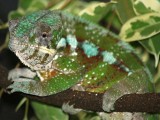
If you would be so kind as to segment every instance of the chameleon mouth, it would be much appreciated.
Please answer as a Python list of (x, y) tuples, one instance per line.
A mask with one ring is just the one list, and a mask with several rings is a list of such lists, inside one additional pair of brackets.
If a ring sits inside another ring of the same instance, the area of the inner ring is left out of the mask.
[(52, 65), (51, 63), (54, 57), (57, 52), (55, 49), (48, 49), (47, 47), (43, 46), (33, 45), (23, 42), (24, 43), (20, 43), (17, 41), (10, 41), (9, 46), (10, 49), (16, 54), (23, 64), (24, 64), (34, 70), (42, 70), (51, 69)]

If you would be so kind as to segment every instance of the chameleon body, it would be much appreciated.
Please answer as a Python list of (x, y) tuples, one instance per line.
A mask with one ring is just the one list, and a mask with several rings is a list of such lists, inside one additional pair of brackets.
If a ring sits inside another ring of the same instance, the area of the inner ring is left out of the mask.
[(106, 111), (114, 110), (113, 105), (116, 100), (124, 94), (135, 93), (142, 93), (147, 92), (152, 88), (152, 84), (150, 83), (151, 77), (147, 69), (136, 55), (133, 48), (129, 45), (121, 41), (118, 36), (103, 28), (82, 18), (73, 16), (68, 13), (60, 11), (39, 11), (25, 16), (18, 20), (11, 20), (9, 29), (10, 31), (10, 38), (9, 47), (27, 67), (31, 68), (23, 70), (20, 69), (12, 70), (9, 75), (9, 79), (11, 79), (15, 82), (9, 87), (14, 92), (20, 91), (29, 94), (41, 96), (46, 96), (60, 92), (70, 88), (78, 90), (99, 93), (104, 93), (102, 108)]

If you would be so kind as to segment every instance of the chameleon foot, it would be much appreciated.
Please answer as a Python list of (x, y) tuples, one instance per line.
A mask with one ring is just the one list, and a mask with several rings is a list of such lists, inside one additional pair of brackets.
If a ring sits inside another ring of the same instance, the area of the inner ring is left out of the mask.
[(103, 110), (107, 112), (110, 112), (114, 110), (114, 104), (117, 99), (111, 95), (110, 95), (108, 92), (104, 94), (103, 99)]
[(63, 103), (62, 108), (63, 111), (72, 115), (79, 113), (81, 110), (82, 109), (74, 108), (74, 105), (69, 105), (69, 103)]
[(124, 86), (123, 83), (119, 83), (114, 85), (104, 93), (103, 98), (103, 106), (102, 106), (104, 111), (108, 112), (112, 112), (114, 109), (114, 104), (116, 101), (118, 99), (125, 94), (127, 94), (131, 93), (130, 89)]
[(35, 83), (37, 82), (30, 79), (25, 79), (27, 78), (24, 79), (21, 78), (17, 79), (17, 80), (13, 82), (14, 83), (10, 85), (9, 84), (8, 89), (11, 89), (10, 93), (11, 91), (11, 93), (15, 92), (19, 92), (30, 93), (29, 91), (31, 91), (30, 87), (31, 83), (32, 85), (37, 84)]
[(8, 89), (11, 89), (10, 93), (11, 91), (11, 93), (16, 92), (20, 92), (29, 93), (33, 92), (31, 93), (37, 94), (39, 93), (37, 89), (41, 90), (40, 89), (40, 87), (37, 88), (35, 87), (39, 85), (37, 84), (38, 82), (32, 79), (36, 76), (36, 73), (27, 68), (16, 68), (14, 69), (9, 72), (8, 79), (9, 80), (13, 81), (13, 82), (9, 87), (8, 85)]
[[(27, 68), (16, 68), (14, 69), (9, 72), (8, 79), (9, 80), (16, 81), (20, 81), (18, 80), (22, 81), (31, 80), (27, 78), (29, 78), (33, 79), (36, 75), (36, 72), (34, 72)], [(22, 77), (23, 77), (23, 79), (18, 79)]]

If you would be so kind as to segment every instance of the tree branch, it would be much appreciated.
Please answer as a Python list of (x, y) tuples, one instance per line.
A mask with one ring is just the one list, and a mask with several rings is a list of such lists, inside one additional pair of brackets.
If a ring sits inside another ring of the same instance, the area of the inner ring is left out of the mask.
[[(63, 103), (65, 103), (69, 102), (69, 104), (74, 104), (74, 107), (77, 108), (81, 108), (87, 110), (101, 112), (103, 111), (102, 106), (102, 100), (103, 94), (101, 93), (98, 94), (80, 91), (74, 91), (70, 89), (67, 90), (60, 93), (45, 97), (34, 96), (25, 94), (23, 93), (18, 93), (32, 100), (38, 101), (43, 103), (55, 106), (57, 106), (61, 107)], [(114, 112), (145, 112), (156, 113), (160, 112), (160, 94), (152, 93), (147, 93), (143, 94), (131, 94), (125, 95), (118, 99), (115, 104), (115, 108)], [(0, 64), (0, 87), (5, 88), (12, 83), (9, 81), (7, 79), (8, 74), (8, 70), (2, 66)]]

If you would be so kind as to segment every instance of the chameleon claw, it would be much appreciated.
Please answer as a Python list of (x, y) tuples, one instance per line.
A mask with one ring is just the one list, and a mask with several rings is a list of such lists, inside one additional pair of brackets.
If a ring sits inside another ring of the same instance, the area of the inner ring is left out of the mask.
[(63, 111), (72, 115), (79, 113), (81, 110), (82, 109), (74, 108), (74, 105), (69, 105), (69, 102), (66, 103), (63, 103), (62, 108)]
[(7, 87), (7, 91), (9, 88), (9, 92), (12, 93), (16, 92), (20, 92), (20, 89), (18, 85), (13, 83), (14, 84), (12, 84)]

